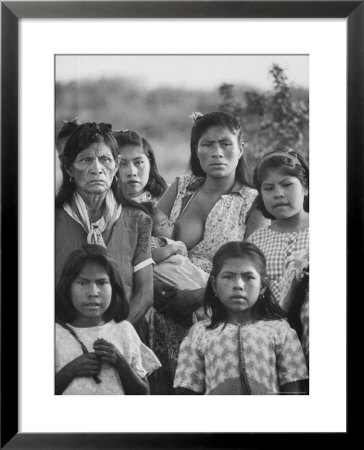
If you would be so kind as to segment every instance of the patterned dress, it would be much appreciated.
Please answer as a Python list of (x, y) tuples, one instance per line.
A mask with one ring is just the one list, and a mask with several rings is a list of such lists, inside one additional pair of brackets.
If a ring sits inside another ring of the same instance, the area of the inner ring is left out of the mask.
[[(246, 186), (241, 185), (228, 194), (222, 196), (216, 203), (210, 212), (206, 220), (203, 238), (199, 243), (189, 250), (189, 259), (196, 265), (205, 271), (209, 273), (212, 267), (212, 257), (220, 246), (229, 241), (238, 240), (243, 240), (246, 228), (246, 217), (257, 194), (256, 190)], [(186, 175), (177, 178), (178, 182), (177, 193), (175, 201), (171, 210), (170, 217), (171, 222), (174, 224), (182, 212), (182, 199), (187, 196), (193, 196), (201, 185), (204, 180), (191, 175)]]
[[(302, 276), (304, 270), (308, 268), (309, 264), (309, 228), (297, 232), (287, 233), (281, 233), (271, 230), (269, 227), (260, 229), (251, 235), (248, 240), (255, 244), (262, 250), (266, 257), (267, 261), (267, 269), (270, 280), (273, 293), (282, 308), (288, 312), (293, 300), (290, 290)], [(308, 287), (300, 312), (300, 318), (302, 325), (301, 343), (308, 363), (309, 353), (309, 289)]]
[[(117, 323), (112, 320), (105, 324), (98, 326), (84, 328), (76, 327), (66, 324), (71, 328), (78, 338), (86, 347), (89, 352), (93, 352), (93, 344), (97, 338), (103, 338), (115, 345), (115, 346), (126, 359), (129, 364), (138, 375), (143, 378), (160, 367), (160, 363), (152, 351), (142, 343), (132, 325), (128, 321), (124, 321)], [(92, 377), (80, 377), (73, 379), (63, 393), (63, 395), (124, 395), (125, 392), (119, 376), (115, 368), (105, 363), (102, 363), (99, 376), (101, 383), (96, 383)], [(56, 323), (56, 342), (55, 357), (56, 373), (73, 360), (83, 354), (80, 343), (69, 331)]]
[(208, 321), (198, 322), (191, 329), (188, 335), (182, 342), (174, 383), (175, 388), (182, 387), (201, 394), (218, 395), (256, 395), (279, 394), (280, 388), (285, 384), (306, 379), (308, 378), (305, 360), (300, 343), (295, 332), (285, 320), (260, 320), (242, 325), (233, 323), (228, 323), (211, 330), (207, 329)]
[[(226, 195), (222, 195), (210, 212), (206, 220), (203, 238), (196, 246), (189, 250), (189, 258), (196, 266), (209, 273), (212, 267), (212, 258), (217, 249), (226, 242), (233, 240), (243, 240), (246, 228), (246, 218), (258, 191), (246, 186), (239, 185), (239, 187)], [(159, 358), (162, 364), (162, 368), (152, 375), (150, 382), (152, 394), (175, 394), (173, 383), (181, 343), (196, 317), (175, 320), (152, 309), (149, 315), (150, 337), (149, 345)], [(202, 184), (204, 179), (190, 175), (186, 175), (178, 178), (177, 194), (170, 215), (170, 222), (175, 223), (182, 211), (182, 199), (187, 196), (193, 196)]]
[(247, 239), (259, 247), (266, 257), (267, 263), (267, 270), (273, 294), (278, 303), (281, 301), (281, 281), (285, 268), (290, 262), (295, 260), (297, 256), (309, 248), (309, 228), (295, 232), (286, 233), (282, 233), (272, 230), (269, 226), (258, 230)]

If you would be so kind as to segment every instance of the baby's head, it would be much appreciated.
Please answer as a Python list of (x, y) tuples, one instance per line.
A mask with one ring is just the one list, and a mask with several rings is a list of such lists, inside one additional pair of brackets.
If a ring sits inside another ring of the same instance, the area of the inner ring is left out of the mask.
[(157, 237), (164, 237), (172, 239), (173, 231), (173, 226), (170, 221), (166, 214), (160, 209), (156, 207), (154, 202), (142, 202), (141, 204), (145, 209), (151, 217), (153, 221), (152, 236)]

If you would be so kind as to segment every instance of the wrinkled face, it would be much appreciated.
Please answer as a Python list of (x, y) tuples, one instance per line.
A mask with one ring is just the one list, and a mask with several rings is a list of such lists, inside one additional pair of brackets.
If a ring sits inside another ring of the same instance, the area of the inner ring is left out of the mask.
[(135, 197), (142, 193), (149, 180), (150, 166), (150, 162), (140, 146), (128, 145), (123, 147), (122, 146), (119, 172), (122, 182), (126, 188), (127, 193), (131, 197)]
[(197, 157), (199, 160), (202, 170), (208, 175), (219, 178), (233, 175), (234, 174), (240, 158), (243, 152), (238, 142), (238, 138), (237, 134), (232, 133), (227, 129), (216, 126), (212, 126), (201, 137), (198, 143), (197, 150)]
[(112, 297), (112, 289), (109, 277), (105, 270), (101, 265), (92, 262), (85, 265), (77, 277), (73, 282), (71, 286), (71, 299), (74, 307), (78, 314), (76, 321), (79, 326), (92, 326), (102, 322), (104, 313), (110, 305)]
[(278, 220), (291, 218), (300, 214), (304, 211), (303, 206), (305, 196), (308, 194), (308, 190), (302, 184), (299, 178), (286, 174), (283, 169), (270, 169), (267, 172), (262, 182), (261, 188), (261, 192), (264, 205), (268, 212)]
[(73, 178), (78, 192), (85, 195), (102, 194), (106, 192), (111, 186), (113, 178), (117, 171), (118, 167), (118, 162), (115, 161), (110, 148), (103, 142), (97, 142), (99, 143), (94, 143), (79, 153), (69, 169), (67, 169), (68, 174)]
[(167, 238), (171, 238), (172, 236), (173, 230), (173, 226), (170, 222), (167, 216), (161, 210), (157, 210), (153, 215), (153, 224), (152, 235), (156, 237), (158, 237), (162, 236)]
[(218, 275), (212, 279), (212, 286), (215, 293), (225, 307), (227, 314), (229, 320), (238, 321), (257, 301), (261, 293), (263, 293), (265, 288), (262, 285), (260, 275), (251, 261), (247, 258), (228, 258), (224, 263)]

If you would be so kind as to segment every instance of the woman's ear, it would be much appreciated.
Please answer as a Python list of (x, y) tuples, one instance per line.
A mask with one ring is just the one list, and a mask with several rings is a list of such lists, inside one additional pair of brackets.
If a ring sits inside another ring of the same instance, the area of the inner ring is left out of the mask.
[(121, 159), (121, 155), (119, 154), (118, 153), (116, 161), (114, 162), (116, 162), (116, 166), (114, 174), (115, 176), (119, 168)]
[(266, 286), (264, 285), (263, 285), (260, 290), (260, 295), (263, 295), (264, 294), (266, 290)]
[(214, 276), (212, 274), (210, 277), (212, 289), (215, 295), (216, 294), (217, 294), (216, 284), (216, 280)]
[(72, 167), (70, 167), (64, 166), (64, 168), (67, 174), (72, 178), (73, 178), (73, 172)]
[(240, 141), (240, 158), (243, 154), (245, 149), (244, 148), (244, 143), (245, 145), (244, 141)]

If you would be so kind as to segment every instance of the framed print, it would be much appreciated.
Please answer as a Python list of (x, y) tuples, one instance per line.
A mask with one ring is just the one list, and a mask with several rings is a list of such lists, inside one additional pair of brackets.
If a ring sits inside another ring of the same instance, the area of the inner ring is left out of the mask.
[[(338, 433), (337, 439), (348, 437), (347, 409), (346, 302), (358, 291), (364, 263), (354, 255), (362, 250), (363, 155), (363, 130), (364, 6), (362, 1), (254, 1), (211, 1), (15, 2), (1, 2), (1, 103), (1, 446), (5, 448), (140, 448), (147, 446), (184, 448), (193, 447), (219, 448), (252, 446), (290, 432), (285, 438), (308, 440), (311, 433)], [(309, 60), (311, 194), (312, 239), (311, 243), (313, 292), (312, 315), (313, 362), (310, 366), (310, 395), (301, 397), (257, 396), (235, 400), (205, 396), (156, 397), (151, 400), (132, 395), (110, 399), (105, 396), (55, 396), (53, 383), (54, 367), (54, 338), (49, 323), (54, 319), (54, 249), (54, 133), (56, 55), (237, 55), (248, 54), (305, 55)]]

